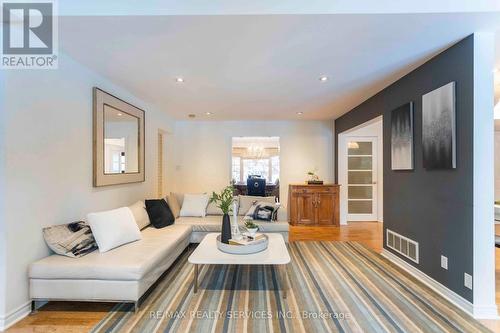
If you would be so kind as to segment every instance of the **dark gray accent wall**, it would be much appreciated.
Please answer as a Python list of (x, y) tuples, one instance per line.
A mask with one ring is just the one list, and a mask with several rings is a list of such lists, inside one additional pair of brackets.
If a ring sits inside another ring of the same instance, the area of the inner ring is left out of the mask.
[[(336, 139), (338, 134), (383, 114), (383, 168), (384, 182), (383, 187), (384, 199), (384, 248), (393, 252), (385, 246), (385, 237), (387, 228), (419, 242), (420, 250), (420, 262), (417, 264), (402, 257), (401, 258), (463, 297), (472, 302), (473, 292), (464, 286), (464, 272), (472, 275), (473, 271), (473, 47), (473, 36), (471, 35), (451, 47), (367, 100), (335, 121)], [(457, 168), (450, 170), (427, 170), (423, 168), (422, 157), (422, 95), (450, 82), (456, 81), (456, 118)], [(391, 110), (410, 101), (414, 101), (414, 171), (391, 171), (391, 143)], [(448, 257), (448, 270), (442, 269), (440, 265), (440, 254)], [(338, 144), (335, 148), (335, 159), (338, 171)]]

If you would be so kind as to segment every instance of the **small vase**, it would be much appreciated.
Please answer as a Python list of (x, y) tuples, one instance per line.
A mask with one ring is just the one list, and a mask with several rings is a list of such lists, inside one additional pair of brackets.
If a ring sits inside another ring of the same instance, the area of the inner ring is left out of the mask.
[(258, 228), (246, 228), (248, 232), (251, 237), (255, 237), (256, 234), (258, 230)]
[(228, 244), (231, 237), (231, 229), (230, 218), (228, 214), (224, 214), (223, 217), (222, 221), (221, 240), (222, 243)]

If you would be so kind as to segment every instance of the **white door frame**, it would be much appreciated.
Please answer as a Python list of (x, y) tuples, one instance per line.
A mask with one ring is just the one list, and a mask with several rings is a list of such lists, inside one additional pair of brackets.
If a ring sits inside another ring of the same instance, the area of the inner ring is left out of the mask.
[[(374, 221), (378, 220), (378, 215), (377, 211), (378, 203), (377, 187), (378, 187), (377, 181), (378, 177), (377, 162), (377, 156), (378, 152), (377, 145), (378, 138), (375, 136), (355, 136), (345, 135), (342, 140), (341, 153), (341, 158), (343, 161), (340, 175), (341, 179), (341, 206), (344, 205), (343, 210), (345, 214), (345, 221)], [(348, 174), (347, 169), (348, 147), (347, 143), (350, 141), (372, 142), (372, 186), (373, 190), (372, 195), (372, 214), (348, 214)]]
[(346, 225), (348, 220), (347, 181), (347, 141), (353, 137), (361, 139), (366, 138), (375, 138), (374, 145), (374, 166), (377, 170), (377, 177), (373, 177), (377, 184), (374, 187), (374, 199), (377, 203), (374, 208), (375, 215), (369, 216), (369, 219), (365, 219), (367, 216), (351, 220), (349, 221), (378, 221), (382, 222), (383, 218), (383, 214), (382, 210), (383, 204), (383, 148), (383, 141), (381, 129), (376, 135), (365, 135), (360, 129), (379, 122), (382, 124), (382, 116), (380, 116), (339, 134), (337, 143), (338, 151), (338, 181), (340, 185), (340, 225)]

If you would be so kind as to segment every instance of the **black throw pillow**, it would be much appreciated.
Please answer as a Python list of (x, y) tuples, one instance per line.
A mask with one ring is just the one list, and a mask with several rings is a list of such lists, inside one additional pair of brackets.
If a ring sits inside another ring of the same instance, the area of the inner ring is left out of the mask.
[(174, 224), (175, 218), (170, 208), (167, 203), (164, 199), (154, 199), (152, 200), (145, 200), (146, 209), (151, 223), (157, 229), (165, 227)]

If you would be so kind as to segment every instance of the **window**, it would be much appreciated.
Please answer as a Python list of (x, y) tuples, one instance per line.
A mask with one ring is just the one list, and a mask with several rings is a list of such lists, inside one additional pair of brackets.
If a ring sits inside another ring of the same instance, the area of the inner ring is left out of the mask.
[(266, 179), (268, 181), (270, 181), (269, 172), (269, 167), (270, 159), (243, 159), (243, 180), (246, 180), (250, 176), (259, 176)]
[(241, 176), (241, 159), (242, 158), (233, 156), (232, 159), (232, 180), (236, 182), (240, 182), (242, 181)]
[(279, 179), (280, 169), (280, 161), (279, 156), (273, 156), (275, 157), (271, 157), (271, 182), (274, 183)]

